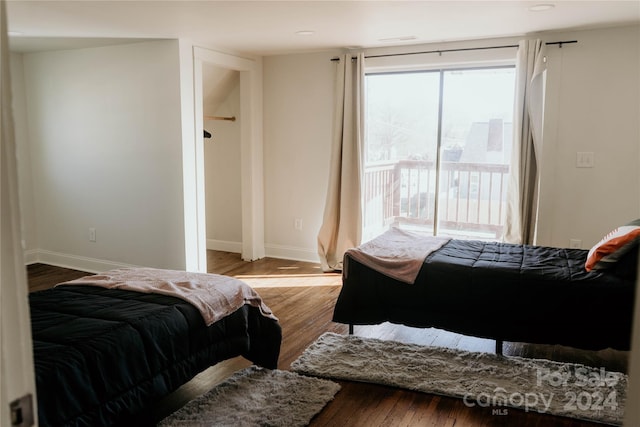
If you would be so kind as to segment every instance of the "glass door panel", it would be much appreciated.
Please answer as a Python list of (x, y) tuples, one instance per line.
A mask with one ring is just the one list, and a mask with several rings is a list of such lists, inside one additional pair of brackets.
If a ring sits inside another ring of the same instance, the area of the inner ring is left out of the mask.
[(515, 80), (515, 68), (502, 68), (453, 70), (443, 71), (441, 158), (439, 174), (439, 195), (436, 234), (458, 238), (497, 239), (501, 237), (505, 214), (506, 190), (512, 147), (512, 126)]
[(364, 211), (363, 226), (363, 242), (385, 231), (390, 225), (433, 230), (434, 224), (436, 188), (436, 176), (440, 80), (440, 72), (416, 72), (410, 73), (376, 74), (366, 76), (366, 117), (365, 172), (363, 192)]

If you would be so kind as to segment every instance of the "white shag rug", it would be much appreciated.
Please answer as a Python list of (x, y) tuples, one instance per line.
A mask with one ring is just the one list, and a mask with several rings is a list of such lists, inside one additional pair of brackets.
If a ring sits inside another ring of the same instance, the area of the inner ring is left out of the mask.
[(252, 366), (234, 374), (229, 378), (208, 392), (189, 402), (182, 408), (160, 422), (158, 427), (197, 426), (224, 426), (243, 427), (256, 426), (291, 427), (308, 425), (312, 418), (324, 408), (340, 389), (340, 385), (328, 380), (304, 376), (288, 371), (264, 369), (256, 366)]
[(330, 333), (325, 333), (305, 350), (301, 356), (290, 366), (293, 371), (308, 375), (345, 380), (374, 383), (463, 399), (465, 405), (490, 408), (498, 414), (506, 407), (615, 425), (622, 425), (628, 379), (626, 374), (576, 364), (557, 362), (541, 359), (531, 359), (437, 347), (428, 347), (391, 341)]

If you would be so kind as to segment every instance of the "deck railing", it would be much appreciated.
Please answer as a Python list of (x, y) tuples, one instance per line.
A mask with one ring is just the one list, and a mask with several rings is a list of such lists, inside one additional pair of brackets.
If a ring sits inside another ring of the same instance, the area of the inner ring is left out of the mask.
[(384, 228), (392, 224), (406, 224), (433, 227), (436, 207), (436, 184), (440, 189), (437, 201), (439, 234), (451, 234), (472, 237), (499, 238), (502, 233), (505, 211), (507, 181), (509, 172), (509, 165), (450, 162), (441, 162), (441, 176), (437, 176), (434, 162), (418, 160), (403, 160), (394, 162), (381, 162), (365, 167), (364, 188), (364, 214), (365, 228), (370, 226)]

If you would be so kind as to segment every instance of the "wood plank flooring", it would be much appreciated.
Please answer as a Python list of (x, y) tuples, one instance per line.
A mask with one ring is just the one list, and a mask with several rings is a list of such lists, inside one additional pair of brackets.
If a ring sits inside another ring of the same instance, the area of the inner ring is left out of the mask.
[[(256, 289), (280, 320), (283, 332), (279, 369), (289, 370), (291, 364), (307, 346), (325, 332), (347, 333), (347, 326), (332, 322), (333, 307), (340, 291), (341, 279), (339, 275), (322, 273), (319, 264), (267, 258), (250, 263), (242, 261), (238, 254), (208, 250), (208, 269), (210, 273), (226, 274), (244, 280)], [(598, 424), (511, 409), (504, 415), (493, 414), (492, 408), (467, 407), (461, 400), (375, 385), (341, 381), (342, 389), (330, 403), (312, 421), (311, 426), (452, 426), (461, 427), (500, 426), (536, 427), (543, 426), (573, 427), (582, 426), (598, 426)], [(375, 326), (360, 326), (355, 328), (355, 334), (420, 344), (444, 346), (473, 351), (494, 352), (494, 341), (459, 335), (435, 329), (419, 329), (387, 324)], [(557, 346), (546, 346), (517, 343), (504, 343), (504, 354), (582, 363), (615, 371), (626, 371), (628, 353), (611, 350), (592, 352)], [(239, 369), (249, 366), (250, 362), (238, 357), (221, 363), (208, 369), (159, 403), (152, 409), (154, 419), (160, 420), (193, 398), (207, 391)], [(62, 281), (77, 278), (87, 273), (39, 264), (28, 266), (30, 291), (46, 289)]]

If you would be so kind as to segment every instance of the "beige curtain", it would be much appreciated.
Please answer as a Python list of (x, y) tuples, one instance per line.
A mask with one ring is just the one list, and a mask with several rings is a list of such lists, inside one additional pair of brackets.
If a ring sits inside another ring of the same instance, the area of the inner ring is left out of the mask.
[(362, 207), (361, 194), (363, 140), (364, 55), (360, 54), (354, 59), (351, 54), (342, 56), (336, 64), (336, 84), (333, 132), (329, 182), (322, 225), (318, 235), (318, 251), (323, 271), (341, 270), (344, 252), (348, 249), (360, 244), (361, 236)]
[(514, 135), (510, 177), (508, 186), (505, 230), (503, 238), (507, 242), (521, 244), (535, 244), (538, 205), (540, 157), (542, 150), (542, 134), (544, 95), (544, 72), (546, 68), (546, 44), (540, 40), (524, 40), (519, 43), (517, 55), (515, 100), (513, 130)]

